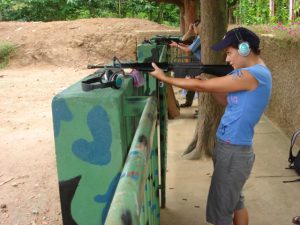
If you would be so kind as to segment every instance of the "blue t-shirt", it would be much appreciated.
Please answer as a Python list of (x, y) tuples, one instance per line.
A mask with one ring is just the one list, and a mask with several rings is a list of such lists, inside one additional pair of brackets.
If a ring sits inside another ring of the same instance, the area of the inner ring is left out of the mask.
[(258, 81), (258, 85), (255, 90), (247, 91), (240, 91), (228, 93), (227, 100), (227, 105), (224, 114), (221, 119), (217, 132), (217, 137), (222, 140), (230, 144), (241, 145), (252, 145), (252, 143), (254, 132), (254, 128), (257, 123), (261, 117), (270, 99), (272, 86), (272, 78), (270, 70), (266, 67), (260, 64), (253, 65), (255, 66), (245, 68), (237, 69), (231, 72), (228, 76), (232, 76), (232, 79), (237, 79), (233, 76), (243, 76), (240, 70), (246, 70)]
[(196, 59), (194, 60), (200, 61), (201, 57), (201, 52), (200, 54), (201, 46), (200, 48), (201, 42), (200, 37), (198, 36), (193, 40), (192, 44), (190, 44), (188, 48), (190, 49), (192, 53), (194, 58)]

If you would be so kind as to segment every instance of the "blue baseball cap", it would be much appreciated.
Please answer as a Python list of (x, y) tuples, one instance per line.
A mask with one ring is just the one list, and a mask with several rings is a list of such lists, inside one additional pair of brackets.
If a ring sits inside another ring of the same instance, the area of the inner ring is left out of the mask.
[(222, 40), (211, 47), (213, 50), (218, 51), (228, 47), (234, 45), (238, 46), (241, 42), (248, 42), (251, 49), (259, 49), (260, 40), (258, 36), (253, 32), (248, 29), (243, 27), (238, 27), (240, 28), (235, 28), (227, 32)]

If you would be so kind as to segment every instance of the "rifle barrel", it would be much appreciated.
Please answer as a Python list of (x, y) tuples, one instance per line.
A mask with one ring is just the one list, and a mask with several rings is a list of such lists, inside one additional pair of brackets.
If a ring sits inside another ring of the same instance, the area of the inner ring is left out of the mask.
[[(122, 69), (130, 68), (145, 72), (149, 72), (154, 71), (154, 68), (153, 68), (151, 63), (119, 63), (121, 64), (109, 65), (90, 64), (86, 67), (89, 69), (102, 68), (124, 68)], [(172, 64), (166, 63), (156, 63), (158, 67), (160, 67), (163, 71), (167, 72), (171, 70), (172, 68)]]

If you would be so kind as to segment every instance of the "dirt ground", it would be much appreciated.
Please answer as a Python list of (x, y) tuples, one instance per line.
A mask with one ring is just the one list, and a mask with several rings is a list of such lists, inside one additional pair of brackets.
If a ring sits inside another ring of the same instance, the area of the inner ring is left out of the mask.
[(107, 18), (103, 19), (86, 19), (73, 21), (41, 22), (0, 22), (0, 40), (14, 43), (18, 46), (18, 50), (9, 67), (17, 68), (15, 67), (51, 65), (62, 67), (62, 66), (75, 68), (86, 67), (87, 63), (105, 63), (110, 61), (113, 56), (126, 60), (135, 60), (136, 56), (136, 46), (138, 41), (143, 38), (147, 38), (147, 34), (159, 31), (160, 32), (174, 31), (175, 29), (146, 20), (136, 19), (124, 19)]
[[(151, 22), (146, 20), (130, 19), (109, 19), (96, 19), (46, 23), (38, 22), (25, 23), (21, 22), (0, 22), (0, 42), (7, 41), (17, 44), (17, 50), (6, 69), (0, 70), (0, 190), (0, 225), (58, 225), (62, 224), (59, 200), (51, 106), (52, 99), (58, 93), (92, 72), (85, 68), (88, 63), (109, 63), (114, 55), (123, 60), (136, 61), (136, 44), (156, 33), (165, 34), (179, 33), (176, 29)], [(270, 223), (260, 222), (256, 225), (269, 224), (275, 224), (273, 221), (279, 221), (283, 210), (290, 210), (285, 215), (284, 221), (290, 221), (278, 224), (288, 224), (297, 211), (291, 208), (299, 209), (291, 199), (293, 195), (288, 198), (288, 193), (297, 193), (280, 186), (277, 192), (268, 191), (270, 201), (258, 207), (257, 204), (265, 201), (253, 197), (251, 207), (258, 212), (255, 221), (264, 221), (268, 219)], [(171, 206), (179, 209), (178, 211), (168, 208), (164, 215), (171, 215), (166, 219), (172, 218), (182, 225), (181, 221), (187, 221), (186, 216), (197, 219), (205, 217), (197, 211), (191, 216), (192, 209), (186, 210), (187, 214), (182, 213), (182, 202)], [(271, 52), (267, 58), (267, 65), (280, 65), (279, 61), (289, 60), (290, 66), (298, 63), (298, 56), (291, 61), (289, 56), (291, 51), (269, 48), (273, 51), (278, 50), (275, 58)], [(261, 179), (266, 190), (272, 190), (280, 185), (267, 179)], [(280, 154), (280, 162), (284, 162), (279, 168), (286, 166), (287, 152)], [(173, 125), (178, 123), (180, 128), (185, 122), (187, 127), (190, 124), (183, 120), (174, 120)], [(268, 205), (275, 200), (276, 207), (265, 209), (264, 205)], [(288, 139), (285, 145), (279, 147), (286, 150), (288, 145)], [(278, 193), (283, 194), (283, 205)], [(274, 152), (275, 147), (271, 145), (270, 152)], [(268, 165), (276, 162), (268, 159)], [(257, 165), (266, 165), (265, 160)], [(186, 166), (194, 165), (183, 161)], [(176, 177), (173, 182), (182, 181)], [(179, 146), (178, 156), (183, 146)], [(172, 158), (174, 150), (169, 152)], [(180, 166), (177, 159), (174, 164)], [(268, 166), (267, 172), (273, 168)], [(181, 172), (187, 171), (180, 167)], [(267, 155), (262, 151), (261, 156)], [(299, 67), (293, 67), (295, 71)], [(263, 140), (262, 148), (265, 148)], [(274, 140), (280, 139), (275, 136)], [(196, 180), (193, 176), (189, 178)], [(177, 217), (183, 215), (182, 219)], [(272, 215), (271, 220), (268, 215)]]
[(56, 168), (51, 106), (52, 99), (57, 93), (91, 73), (86, 67), (87, 63), (108, 63), (114, 55), (129, 60), (135, 60), (137, 37), (139, 32), (152, 30), (165, 31), (173, 29), (146, 20), (130, 19), (93, 19), (64, 22), (35, 23), (13, 22), (0, 22), (0, 41), (9, 41), (15, 43), (18, 47), (17, 51), (7, 68), (0, 71), (0, 135), (0, 224), (7, 225), (27, 225), (31, 224), (52, 225), (58, 225), (62, 223), (60, 209)]

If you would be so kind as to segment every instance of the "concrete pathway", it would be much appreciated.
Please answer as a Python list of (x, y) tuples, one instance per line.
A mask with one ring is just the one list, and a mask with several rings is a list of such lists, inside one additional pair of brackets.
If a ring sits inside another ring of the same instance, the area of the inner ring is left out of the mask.
[[(293, 216), (300, 215), (300, 182), (292, 183), (282, 183), (286, 180), (293, 180), (299, 178), (295, 171), (285, 169), (288, 165), (288, 155), (290, 138), (285, 135), (270, 121), (264, 116), (256, 127), (254, 141), (254, 149), (256, 156), (256, 161), (251, 176), (245, 186), (244, 191), (246, 199), (246, 203), (249, 213), (250, 221), (249, 225), (288, 225), (293, 223), (291, 221)], [(175, 119), (169, 120), (168, 127), (167, 179), (166, 190), (166, 208), (161, 210), (161, 225), (207, 225), (205, 217), (205, 210), (207, 197), (212, 171), (212, 162), (210, 158), (192, 161), (184, 159), (180, 156), (191, 140), (196, 124), (196, 119), (193, 119), (193, 114), (196, 108), (197, 99), (192, 107), (181, 109), (181, 115)]]

